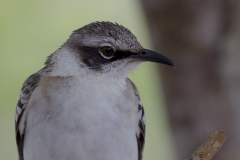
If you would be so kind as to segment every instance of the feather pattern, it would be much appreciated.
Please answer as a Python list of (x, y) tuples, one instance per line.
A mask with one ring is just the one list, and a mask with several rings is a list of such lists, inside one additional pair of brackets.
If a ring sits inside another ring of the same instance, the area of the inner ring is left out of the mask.
[(23, 151), (24, 134), (25, 130), (26, 123), (25, 120), (25, 116), (24, 112), (27, 106), (32, 93), (34, 90), (38, 85), (40, 79), (40, 75), (37, 73), (32, 75), (24, 82), (24, 83), (21, 90), (18, 102), (16, 107), (15, 122), (16, 140), (19, 156), (19, 160), (24, 160)]
[(145, 120), (144, 109), (140, 101), (138, 102), (140, 102), (138, 106), (138, 110), (139, 120), (138, 124), (139, 126), (139, 131), (136, 136), (138, 144), (138, 158), (139, 156), (138, 160), (142, 160), (142, 155), (144, 146), (145, 138)]
[(128, 79), (132, 86), (134, 90), (136, 96), (138, 100), (138, 105), (137, 103), (138, 111), (138, 128), (139, 126), (137, 133), (136, 131), (136, 136), (138, 148), (138, 160), (142, 160), (142, 155), (144, 147), (145, 137), (145, 126), (146, 122), (145, 118), (144, 109), (142, 103), (141, 104), (139, 93), (134, 83)]

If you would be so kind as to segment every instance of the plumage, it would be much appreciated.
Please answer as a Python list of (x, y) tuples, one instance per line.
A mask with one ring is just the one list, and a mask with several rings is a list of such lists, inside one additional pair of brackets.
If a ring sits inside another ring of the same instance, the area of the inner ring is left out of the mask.
[(152, 51), (144, 49), (130, 31), (123, 26), (109, 22), (96, 22), (85, 26), (73, 32), (69, 39), (57, 50), (53, 54), (49, 56), (43, 68), (31, 76), (24, 82), (16, 108), (15, 122), (17, 146), (20, 160), (94, 160), (98, 159), (105, 160), (142, 160), (145, 132), (145, 119), (143, 106), (140, 100), (139, 94), (135, 85), (127, 76), (132, 70), (144, 61), (151, 61), (171, 65), (175, 65), (172, 61), (165, 57)]
[(139, 94), (137, 89), (133, 82), (129, 80), (129, 81), (133, 87), (135, 95), (138, 99), (138, 124), (139, 128), (137, 129), (139, 129), (137, 133), (136, 134), (137, 141), (138, 147), (138, 160), (141, 160), (142, 159), (142, 155), (144, 146), (145, 138), (145, 128), (146, 122), (145, 118), (144, 109), (142, 103), (141, 103)]
[(32, 93), (37, 86), (40, 79), (40, 75), (36, 74), (33, 74), (25, 81), (22, 87), (19, 98), (16, 108), (15, 121), (16, 138), (17, 148), (18, 148), (19, 160), (24, 160), (23, 155), (23, 149), (24, 135), (26, 123), (25, 120), (25, 116), (26, 116), (25, 112), (24, 112), (27, 106)]

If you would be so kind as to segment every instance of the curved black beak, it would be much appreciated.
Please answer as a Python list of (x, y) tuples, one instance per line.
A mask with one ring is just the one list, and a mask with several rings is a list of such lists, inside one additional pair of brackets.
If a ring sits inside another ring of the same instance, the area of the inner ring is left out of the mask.
[(133, 54), (129, 57), (136, 60), (144, 61), (148, 61), (152, 62), (161, 63), (172, 66), (176, 67), (174, 66), (176, 66), (173, 61), (168, 58), (165, 56), (163, 56), (163, 55), (153, 51), (146, 49), (142, 49), (144, 50), (141, 50), (139, 54)]

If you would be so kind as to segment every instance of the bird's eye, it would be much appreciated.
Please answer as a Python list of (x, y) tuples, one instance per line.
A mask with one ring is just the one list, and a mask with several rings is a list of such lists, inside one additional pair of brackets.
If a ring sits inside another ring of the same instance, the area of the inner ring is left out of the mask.
[(101, 48), (101, 52), (103, 55), (104, 56), (108, 57), (112, 57), (114, 53), (114, 52), (113, 48), (106, 46), (105, 46)]

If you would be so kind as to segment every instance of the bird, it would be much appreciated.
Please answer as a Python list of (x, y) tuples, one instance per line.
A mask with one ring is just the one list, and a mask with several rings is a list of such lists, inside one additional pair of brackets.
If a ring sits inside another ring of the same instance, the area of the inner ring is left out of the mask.
[(48, 57), (43, 68), (26, 79), (22, 86), (16, 108), (15, 120), (16, 140), (19, 160), (142, 160), (143, 151), (145, 139), (145, 118), (144, 109), (140, 99), (139, 93), (135, 85), (127, 76), (138, 66), (144, 62), (154, 62), (168, 65), (175, 66), (174, 62), (165, 56), (154, 51), (143, 48), (140, 43), (132, 32), (120, 24), (106, 21), (96, 21), (88, 24), (72, 32), (67, 41), (60, 46), (57, 50)]

